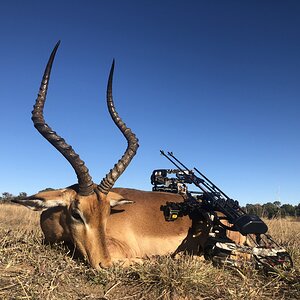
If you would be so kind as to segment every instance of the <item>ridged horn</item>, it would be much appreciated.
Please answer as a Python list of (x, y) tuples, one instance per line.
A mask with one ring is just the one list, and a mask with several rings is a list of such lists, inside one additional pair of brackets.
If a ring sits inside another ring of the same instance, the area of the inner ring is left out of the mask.
[(45, 123), (43, 112), (45, 102), (46, 98), (52, 65), (55, 57), (56, 52), (60, 43), (60, 40), (55, 46), (51, 54), (44, 72), (43, 78), (40, 87), (37, 99), (32, 112), (32, 120), (35, 127), (45, 139), (49, 142), (67, 159), (72, 166), (76, 173), (78, 179), (79, 189), (79, 195), (89, 195), (93, 193), (93, 182), (88, 170), (84, 163), (72, 148), (69, 144), (54, 131), (53, 131), (49, 125)]
[(137, 150), (139, 146), (138, 144), (138, 140), (133, 132), (126, 125), (119, 116), (115, 109), (112, 93), (112, 83), (113, 79), (114, 67), (115, 62), (113, 61), (109, 76), (107, 87), (107, 104), (109, 112), (114, 122), (120, 130), (126, 139), (128, 144), (125, 152), (122, 157), (114, 166), (98, 186), (98, 190), (103, 193), (107, 194), (113, 186), (116, 181), (119, 177), (125, 170), (135, 155)]

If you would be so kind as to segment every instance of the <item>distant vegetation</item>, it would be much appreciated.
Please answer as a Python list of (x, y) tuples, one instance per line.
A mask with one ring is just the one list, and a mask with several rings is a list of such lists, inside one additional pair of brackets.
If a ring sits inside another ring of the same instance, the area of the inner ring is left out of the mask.
[(265, 204), (248, 204), (244, 207), (245, 211), (249, 214), (253, 214), (270, 219), (275, 218), (296, 217), (300, 217), (300, 202), (299, 204), (294, 206), (290, 204), (280, 204), (282, 203), (278, 201), (272, 202), (274, 203), (269, 202)]
[(18, 196), (16, 196), (8, 192), (3, 192), (0, 197), (0, 201), (7, 202), (8, 202), (13, 198), (19, 198), (19, 199), (23, 198), (27, 196), (27, 193), (23, 192), (20, 192)]
[[(271, 219), (274, 218), (297, 217), (300, 218), (300, 203), (297, 205), (283, 204), (279, 201), (272, 202), (274, 203), (269, 202), (264, 204), (247, 204), (242, 208), (249, 214), (254, 214), (260, 217)], [(18, 196), (16, 196), (8, 192), (3, 192), (0, 197), (0, 201), (9, 202), (13, 198), (23, 198), (27, 196), (27, 192), (20, 192)], [(54, 190), (51, 188), (47, 188), (41, 191)]]

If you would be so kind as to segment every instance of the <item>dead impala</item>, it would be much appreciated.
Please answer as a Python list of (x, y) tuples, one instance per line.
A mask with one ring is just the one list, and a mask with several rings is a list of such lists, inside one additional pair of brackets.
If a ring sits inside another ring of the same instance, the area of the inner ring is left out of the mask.
[[(113, 62), (109, 76), (107, 88), (107, 104), (109, 112), (114, 122), (126, 139), (128, 144), (126, 151), (121, 158), (98, 185), (93, 182), (88, 170), (84, 163), (69, 144), (45, 123), (43, 112), (51, 70), (54, 59), (59, 43), (58, 41), (51, 54), (44, 73), (39, 92), (32, 114), (32, 119), (35, 127), (69, 162), (77, 175), (78, 183), (66, 188), (41, 192), (23, 199), (13, 200), (29, 208), (42, 211), (40, 222), (46, 241), (51, 243), (63, 241), (72, 243), (88, 261), (93, 268), (108, 267), (115, 261), (133, 260), (154, 255), (174, 254), (180, 252), (198, 253), (206, 239), (210, 228), (203, 220), (200, 232), (195, 238), (191, 230), (192, 221), (187, 217), (181, 218), (174, 222), (166, 222), (160, 209), (167, 201), (178, 202), (183, 200), (182, 195), (163, 192), (151, 192), (125, 188), (112, 188), (117, 179), (125, 170), (136, 153), (138, 146), (138, 141), (135, 135), (125, 124), (116, 112), (112, 96), (112, 85), (114, 66)], [(239, 233), (236, 238), (242, 238)]]

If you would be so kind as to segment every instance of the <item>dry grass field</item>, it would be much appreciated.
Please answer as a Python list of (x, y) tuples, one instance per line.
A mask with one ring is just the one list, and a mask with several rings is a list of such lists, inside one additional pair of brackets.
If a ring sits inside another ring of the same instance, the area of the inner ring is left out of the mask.
[(300, 222), (289, 220), (273, 220), (268, 222), (270, 232), (276, 240), (286, 247), (292, 256), (295, 264), (295, 270), (288, 273), (283, 273), (272, 276), (264, 276), (253, 269), (245, 268), (240, 270), (216, 268), (209, 262), (185, 257), (178, 260), (174, 260), (168, 257), (159, 257), (153, 260), (145, 260), (145, 263), (126, 268), (119, 266), (97, 272), (90, 268), (82, 261), (74, 259), (62, 245), (52, 246), (44, 245), (42, 241), (42, 233), (39, 226), (39, 214), (22, 207), (8, 204), (0, 204), (0, 299), (42, 299), (46, 300), (55, 299), (128, 299), (221, 299), (300, 299)]

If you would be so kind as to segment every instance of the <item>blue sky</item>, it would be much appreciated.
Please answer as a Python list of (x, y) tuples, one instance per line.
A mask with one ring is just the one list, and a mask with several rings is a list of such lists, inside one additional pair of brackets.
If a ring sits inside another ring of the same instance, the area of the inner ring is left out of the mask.
[(126, 123), (138, 135), (140, 146), (137, 156), (115, 185), (150, 190), (150, 175), (154, 168), (173, 168), (160, 154), (159, 149), (173, 151), (188, 167), (196, 166), (229, 195), (244, 204), (279, 200), (283, 203), (299, 204), (300, 200), (299, 118), (300, 106), (300, 5), (299, 1), (130, 1), (9, 1), (0, 2), (0, 99), (1, 103), (0, 192), (23, 193), (31, 194), (47, 187), (64, 187), (76, 182), (76, 175), (68, 163), (34, 128), (31, 121), (31, 112), (47, 60), (56, 42), (62, 40), (54, 63), (45, 110), (46, 122), (70, 143), (86, 163), (95, 182), (99, 182), (124, 152), (126, 142), (109, 117), (105, 104), (106, 83), (112, 59), (116, 59), (113, 93), (117, 110)]

